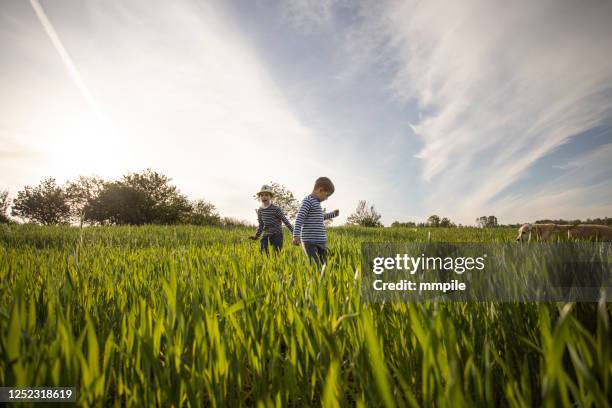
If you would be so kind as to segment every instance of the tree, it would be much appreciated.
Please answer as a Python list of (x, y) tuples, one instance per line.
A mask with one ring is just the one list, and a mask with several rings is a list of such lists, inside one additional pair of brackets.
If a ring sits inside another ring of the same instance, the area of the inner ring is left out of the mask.
[(63, 189), (57, 185), (54, 178), (51, 177), (44, 180), (36, 187), (25, 186), (23, 190), (19, 191), (13, 203), (12, 215), (17, 216), (45, 225), (68, 223), (70, 216), (70, 207), (68, 203), (67, 197)]
[(487, 218), (486, 216), (483, 216), (476, 218), (476, 220), (475, 220), (478, 227), (483, 228), (486, 226)]
[(133, 173), (123, 176), (122, 180), (104, 184), (97, 196), (86, 205), (84, 212), (84, 218), (89, 221), (101, 223), (142, 225), (143, 224), (175, 224), (188, 219), (192, 208), (186, 196), (182, 195), (175, 186), (170, 184), (171, 179), (157, 172), (148, 169), (141, 173)]
[(169, 183), (171, 179), (164, 175), (149, 168), (140, 173), (129, 173), (123, 176), (121, 183), (127, 186), (132, 187), (143, 192), (154, 202), (160, 204), (166, 203), (174, 197), (178, 192), (177, 188)]
[[(274, 182), (270, 182), (269, 185), (274, 194), (273, 199), (274, 204), (281, 208), (286, 217), (291, 220), (295, 220), (299, 207), (300, 203), (295, 197), (292, 192), (288, 190), (285, 186), (279, 183)], [(255, 194), (253, 199), (258, 200), (258, 196)]]
[(496, 217), (492, 215), (487, 217), (487, 225), (490, 227), (498, 227), (498, 221)]
[(450, 220), (449, 218), (445, 217), (443, 217), (440, 221), (439, 226), (442, 227), (453, 227), (454, 225)]
[(215, 206), (211, 203), (201, 199), (199, 200), (195, 200), (191, 202), (191, 210), (187, 218), (186, 222), (190, 224), (197, 225), (221, 225), (221, 219), (217, 211)]
[(81, 176), (77, 179), (67, 183), (66, 189), (66, 194), (70, 208), (71, 215), (74, 220), (81, 222), (83, 222), (84, 218), (85, 209), (100, 193), (104, 187), (104, 180), (96, 176), (86, 177), (88, 176)]
[(104, 224), (121, 224), (140, 225), (148, 223), (151, 219), (151, 210), (152, 204), (150, 199), (144, 192), (119, 182), (106, 183), (102, 191), (86, 207), (84, 211), (84, 219), (91, 222)]
[(347, 217), (347, 224), (354, 225), (369, 227), (381, 227), (383, 226), (380, 220), (382, 216), (376, 212), (374, 205), (368, 207), (366, 200), (360, 200), (357, 207), (355, 212)]
[(492, 215), (490, 216), (482, 216), (476, 219), (476, 222), (479, 227), (484, 228), (494, 227), (498, 227), (498, 221), (496, 217)]
[(432, 215), (428, 217), (427, 221), (427, 225), (431, 227), (439, 227), (440, 225), (440, 217), (437, 215)]
[(150, 206), (146, 212), (147, 223), (166, 224), (174, 224), (185, 218), (191, 210), (187, 197), (181, 194), (176, 186), (170, 184), (171, 179), (164, 175), (156, 172), (150, 169), (147, 169), (141, 173), (130, 173), (124, 176), (121, 183), (144, 193)]
[(10, 201), (9, 200), (8, 195), (8, 191), (6, 190), (1, 190), (0, 193), (0, 224), (3, 224), (10, 223), (10, 219), (8, 215), (8, 210)]

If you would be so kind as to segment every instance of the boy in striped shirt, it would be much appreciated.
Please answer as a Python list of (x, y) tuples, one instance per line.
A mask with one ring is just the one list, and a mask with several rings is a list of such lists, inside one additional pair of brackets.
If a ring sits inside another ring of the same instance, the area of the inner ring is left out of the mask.
[(299, 209), (293, 232), (293, 244), (298, 245), (301, 243), (304, 251), (311, 261), (313, 261), (320, 265), (326, 263), (327, 247), (327, 237), (324, 224), (324, 220), (333, 218), (339, 215), (339, 209), (329, 213), (323, 213), (320, 203), (328, 198), (334, 193), (335, 187), (329, 178), (325, 177), (321, 177), (316, 180), (312, 193), (305, 197)]
[(272, 203), (273, 191), (270, 186), (264, 185), (257, 194), (262, 206), (257, 210), (258, 220), (258, 227), (255, 234), (249, 238), (253, 240), (257, 240), (261, 234), (260, 249), (262, 252), (269, 253), (269, 245), (272, 245), (274, 251), (278, 251), (282, 248), (283, 240), (282, 226), (281, 222), (285, 224), (288, 229), (293, 233), (293, 227), (284, 214), (281, 208)]

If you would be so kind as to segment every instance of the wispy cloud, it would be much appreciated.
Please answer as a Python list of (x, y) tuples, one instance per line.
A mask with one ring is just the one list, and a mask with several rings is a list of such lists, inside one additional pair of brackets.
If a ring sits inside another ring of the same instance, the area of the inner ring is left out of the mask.
[(612, 169), (609, 164), (612, 153), (612, 144), (607, 144), (594, 151), (570, 162), (568, 166), (563, 167), (567, 171), (542, 187), (524, 194), (516, 194), (499, 200), (497, 204), (500, 213), (505, 217), (519, 221), (530, 222), (540, 219), (551, 219), (572, 217), (583, 218), (598, 216), (607, 216), (612, 213)]
[[(394, 0), (384, 2), (364, 0), (350, 3), (353, 18), (342, 30), (346, 66), (335, 78), (351, 81), (368, 71), (386, 75), (390, 100), (418, 109), (407, 137), (416, 136), (423, 146), (415, 151), (404, 151), (404, 160), (420, 160), (420, 179), (424, 184), (422, 202), (425, 211), (447, 214), (469, 223), (478, 215), (503, 212), (505, 203), (497, 202), (502, 193), (529, 174), (535, 164), (576, 137), (612, 118), (612, 26), (608, 23), (612, 17), (612, 3), (596, 1), (579, 2), (548, 0), (538, 2), (518, 1), (505, 3), (476, 0), (458, 2)], [(292, 19), (298, 28), (304, 25), (326, 29), (346, 4), (342, 1), (329, 0), (319, 9), (303, 1), (289, 1)], [(577, 175), (571, 171), (560, 183), (568, 190), (589, 188), (585, 180), (572, 179)], [(566, 197), (567, 217), (580, 208), (575, 196)], [(612, 163), (598, 162), (604, 169), (611, 170)]]
[(390, 3), (377, 19), (385, 24), (375, 24), (370, 36), (377, 38), (381, 45), (378, 57), (389, 61), (396, 67), (391, 79), (391, 89), (397, 98), (418, 102), (422, 119), (413, 126), (424, 147), (414, 156), (422, 161), (422, 178), (430, 184), (429, 206), (470, 219), (481, 211), (495, 209), (493, 198), (522, 177), (533, 164), (575, 136), (598, 125), (612, 115), (612, 29), (609, 23), (612, 13), (612, 4), (605, 2), (580, 3), (560, 1), (526, 2), (522, 1), (502, 3), (476, 0), (465, 2), (428, 1), (399, 1)]
[(334, 13), (334, 9), (342, 1), (334, 0), (288, 0), (280, 2), (281, 11), (284, 18), (298, 30), (305, 33), (314, 31), (322, 28), (328, 28), (333, 20)]

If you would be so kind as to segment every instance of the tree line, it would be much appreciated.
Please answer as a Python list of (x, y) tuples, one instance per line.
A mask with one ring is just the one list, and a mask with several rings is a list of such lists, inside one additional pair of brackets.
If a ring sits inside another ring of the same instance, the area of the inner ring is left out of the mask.
[(128, 173), (118, 180), (108, 181), (96, 176), (83, 176), (59, 186), (53, 177), (44, 178), (37, 186), (25, 186), (10, 204), (7, 191), (0, 192), (0, 222), (10, 222), (7, 209), (11, 208), (10, 214), (25, 221), (44, 225), (63, 224), (120, 225), (171, 224), (218, 225), (240, 225), (245, 223), (228, 217), (221, 217), (214, 204), (202, 199), (190, 200), (173, 185), (170, 178), (158, 172), (148, 169), (139, 173)]
[(427, 218), (426, 222), (422, 222), (418, 223), (413, 221), (405, 222), (394, 221), (391, 225), (393, 227), (400, 227), (417, 228), (415, 227), (451, 228), (462, 227), (462, 225), (452, 222), (449, 218), (445, 217), (441, 217), (435, 214)]
[[(37, 186), (26, 186), (18, 192), (11, 205), (7, 191), (0, 191), (0, 223), (11, 223), (8, 213), (25, 221), (45, 225), (68, 224), (110, 225), (179, 224), (233, 226), (249, 224), (229, 217), (221, 217), (215, 205), (205, 200), (190, 200), (173, 185), (170, 178), (152, 169), (148, 169), (140, 173), (128, 173), (118, 180), (108, 181), (96, 176), (81, 176), (60, 186), (53, 177), (44, 178)], [(289, 219), (294, 220), (297, 214), (300, 203), (284, 185), (276, 182), (269, 183), (274, 193), (274, 203), (280, 207)], [(366, 201), (360, 201), (355, 212), (347, 217), (347, 224), (371, 227), (382, 227), (381, 216), (373, 206), (368, 206)], [(333, 220), (325, 220), (328, 225)]]
[(612, 226), (612, 217), (605, 217), (603, 218), (588, 218), (584, 221), (579, 219), (567, 220), (561, 219), (553, 220), (549, 219), (539, 220), (535, 223), (549, 223), (566, 225), (585, 224), (594, 224), (599, 225)]
[[(190, 200), (173, 185), (170, 178), (152, 169), (147, 169), (139, 173), (129, 173), (114, 181), (108, 181), (96, 176), (81, 176), (63, 185), (58, 185), (53, 177), (45, 178), (36, 186), (26, 186), (18, 192), (11, 205), (7, 191), (0, 191), (0, 223), (11, 223), (8, 213), (25, 221), (46, 225), (63, 224), (115, 225), (178, 224), (233, 226), (248, 225), (247, 222), (228, 217), (221, 217), (215, 205), (203, 199)], [(367, 227), (383, 227), (381, 220), (382, 216), (375, 207), (360, 199), (354, 212), (347, 217), (346, 224)], [(274, 194), (274, 203), (280, 207), (289, 219), (295, 220), (300, 203), (285, 186), (276, 182), (269, 182)], [(432, 227), (452, 228), (464, 226), (453, 222), (448, 218), (435, 214), (428, 217), (424, 223), (394, 221), (390, 227)], [(584, 220), (539, 220), (535, 223), (575, 224), (586, 223), (612, 226), (612, 218), (606, 217)], [(495, 215), (476, 217), (476, 225), (483, 228), (491, 228), (505, 226), (518, 228), (519, 224), (500, 225)]]
[[(417, 223), (413, 222), (403, 222), (395, 221), (390, 225), (393, 227), (409, 227), (413, 228), (420, 227), (445, 227), (449, 228), (458, 227), (463, 227), (463, 225), (454, 223), (445, 217), (440, 217), (437, 215), (433, 215), (428, 218), (426, 222)], [(570, 220), (559, 219), (555, 220), (548, 219), (538, 220), (534, 222), (537, 224), (544, 224), (551, 223), (564, 225), (587, 224), (592, 224), (612, 226), (612, 218), (608, 217), (602, 218), (589, 218), (585, 220), (576, 219)], [(517, 228), (521, 226), (521, 223), (500, 224), (496, 216), (492, 215), (487, 216), (481, 216), (475, 219), (476, 226), (483, 228), (508, 227)]]

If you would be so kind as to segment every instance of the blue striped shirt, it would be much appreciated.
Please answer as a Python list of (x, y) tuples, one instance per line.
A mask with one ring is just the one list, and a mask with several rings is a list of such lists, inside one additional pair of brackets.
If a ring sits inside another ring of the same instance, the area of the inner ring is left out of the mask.
[(298, 212), (293, 233), (293, 238), (300, 238), (302, 242), (309, 243), (324, 243), (328, 242), (323, 220), (334, 218), (336, 215), (333, 213), (328, 213), (324, 214), (319, 200), (311, 195), (309, 195), (304, 198)]
[(255, 235), (258, 238), (262, 233), (266, 236), (282, 232), (282, 221), (290, 231), (293, 231), (293, 227), (283, 213), (280, 207), (273, 204), (271, 204), (266, 208), (262, 207), (257, 210), (258, 220), (258, 228)]

